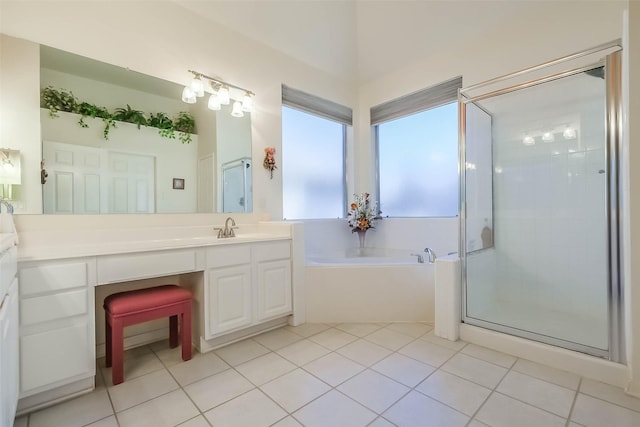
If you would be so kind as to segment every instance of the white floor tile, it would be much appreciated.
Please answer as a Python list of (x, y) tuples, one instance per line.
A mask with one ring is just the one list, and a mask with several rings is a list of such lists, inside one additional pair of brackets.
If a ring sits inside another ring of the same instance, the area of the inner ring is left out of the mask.
[(338, 353), (364, 366), (370, 366), (390, 355), (391, 351), (383, 347), (363, 339), (359, 339), (337, 350)]
[(302, 424), (301, 424), (292, 417), (290, 416), (289, 416), (271, 426), (273, 427), (303, 427)]
[(298, 326), (288, 326), (284, 328), (299, 335), (306, 338), (328, 329), (331, 327), (325, 324), (319, 323), (305, 323)]
[(425, 364), (409, 357), (396, 353), (394, 353), (372, 366), (371, 369), (383, 374), (401, 383), (410, 387), (414, 387), (428, 376), (434, 372), (435, 368), (430, 365)]
[(211, 427), (210, 425), (205, 418), (201, 415), (198, 416), (187, 421), (183, 423), (176, 427)]
[(166, 370), (162, 369), (133, 379), (109, 388), (109, 394), (115, 411), (119, 412), (177, 389), (179, 388), (178, 384)]
[(636, 427), (640, 425), (640, 413), (623, 407), (614, 405), (608, 402), (580, 393), (579, 393), (572, 413), (571, 420), (588, 427), (606, 427), (610, 426), (621, 427)]
[(491, 389), (495, 388), (506, 373), (508, 369), (459, 353), (454, 356), (442, 366), (443, 370), (471, 381)]
[(386, 328), (409, 336), (415, 338), (421, 337), (432, 330), (434, 326), (423, 323), (410, 323), (393, 323), (387, 326)]
[(542, 426), (549, 427), (561, 427), (565, 426), (566, 420), (562, 418), (498, 393), (493, 393), (477, 413), (476, 418), (480, 421), (488, 424), (493, 427), (538, 427)]
[(332, 386), (336, 386), (352, 377), (366, 368), (336, 353), (330, 353), (304, 366), (304, 369)]
[(615, 404), (621, 406), (640, 412), (640, 399), (634, 397), (627, 394), (620, 388), (611, 385), (584, 378), (580, 386), (580, 392)]
[(499, 385), (497, 391), (542, 409), (560, 416), (564, 418), (568, 418), (575, 396), (575, 391), (513, 371), (511, 371), (505, 377)]
[(231, 367), (219, 357), (215, 353), (211, 352), (212, 353), (201, 354), (188, 361), (184, 361), (169, 368), (169, 371), (180, 385), (184, 386), (207, 377), (221, 372)]
[(507, 368), (511, 368), (517, 359), (510, 355), (490, 349), (473, 344), (469, 344), (462, 349), (461, 352), (479, 359)]
[(216, 350), (215, 353), (231, 366), (236, 366), (246, 362), (269, 352), (270, 350), (251, 339), (248, 339), (226, 346)]
[[(149, 350), (140, 355), (132, 356), (124, 359), (124, 380), (127, 381), (164, 368), (164, 366), (157, 356), (146, 347), (140, 347)], [(113, 386), (112, 379), (112, 368), (103, 367), (101, 369), (107, 387)]]
[(303, 338), (299, 335), (291, 332), (284, 328), (279, 328), (253, 337), (253, 340), (273, 351), (280, 349), (296, 342)]
[(453, 408), (467, 415), (472, 416), (485, 401), (491, 392), (491, 390), (469, 381), (440, 370), (433, 374), (423, 382), (416, 387), (416, 390)]
[(474, 419), (466, 426), (469, 427), (490, 427), (490, 426), (475, 419)]
[[(154, 351), (156, 355), (161, 361), (165, 367), (170, 367), (177, 364), (184, 362), (182, 359), (182, 350), (180, 346), (174, 348), (170, 348), (167, 341), (166, 347), (160, 348), (158, 350)], [(200, 354), (196, 348), (192, 348), (192, 358), (197, 358)]]
[(243, 364), (236, 366), (236, 370), (242, 374), (254, 384), (258, 386), (266, 383), (282, 375), (295, 369), (297, 367), (282, 357), (275, 353), (270, 353), (259, 357)]
[(406, 345), (415, 339), (414, 338), (386, 328), (382, 328), (366, 336), (365, 339), (369, 341), (384, 347), (391, 350), (395, 351)]
[(359, 337), (363, 337), (372, 333), (373, 332), (382, 328), (383, 327), (379, 325), (374, 323), (342, 323), (338, 325), (337, 324), (336, 328), (351, 334)]
[(326, 348), (309, 340), (304, 339), (281, 349), (277, 351), (278, 354), (295, 364), (299, 366), (304, 365), (329, 353), (331, 351)]
[(578, 375), (543, 365), (530, 361), (522, 359), (519, 359), (515, 364), (512, 369), (513, 370), (560, 386), (574, 390), (577, 390), (581, 378)]
[(420, 337), (422, 339), (444, 347), (449, 348), (453, 350), (458, 351), (465, 347), (468, 344), (462, 340), (452, 341), (445, 339), (439, 337), (434, 334), (434, 331), (430, 331), (430, 332)]
[(379, 414), (383, 412), (396, 402), (411, 389), (374, 371), (370, 370), (366, 370), (337, 387), (338, 390), (357, 401), (368, 408)]
[(45, 409), (29, 414), (29, 427), (67, 427), (84, 426), (114, 414), (106, 389), (102, 389)]
[(183, 388), (185, 391), (198, 407), (203, 412), (234, 398), (254, 388), (254, 385), (234, 370), (227, 370), (220, 373), (191, 384)]
[(321, 345), (331, 350), (335, 350), (357, 339), (357, 337), (340, 330), (333, 328), (327, 330), (312, 336), (308, 338), (316, 343)]
[(366, 427), (396, 427), (392, 423), (388, 421), (381, 417), (379, 417)]
[(261, 387), (262, 391), (286, 410), (289, 412), (293, 412), (331, 389), (328, 385), (302, 369), (297, 369), (266, 384)]
[(363, 427), (367, 425), (376, 418), (376, 414), (368, 409), (337, 391), (333, 390), (328, 393), (313, 401), (297, 411), (292, 415), (306, 427)]
[(394, 424), (400, 427), (435, 426), (460, 427), (465, 426), (470, 418), (453, 409), (415, 391), (412, 391), (384, 413), (383, 416)]
[(117, 414), (120, 427), (173, 427), (198, 415), (198, 410), (187, 396), (182, 390), (177, 390), (144, 403)]
[(259, 389), (255, 389), (236, 398), (209, 411), (204, 414), (211, 424), (215, 426), (238, 427), (267, 427), (287, 416), (287, 413), (266, 396)]
[[(86, 426), (87, 427), (119, 427), (115, 415), (114, 415), (95, 422)], [(14, 427), (18, 427), (16, 426), (14, 425)], [(25, 426), (26, 427), (26, 423)]]
[(412, 342), (399, 350), (399, 353), (419, 361), (436, 367), (440, 366), (453, 356), (456, 352), (448, 348), (442, 347), (427, 341), (418, 339)]

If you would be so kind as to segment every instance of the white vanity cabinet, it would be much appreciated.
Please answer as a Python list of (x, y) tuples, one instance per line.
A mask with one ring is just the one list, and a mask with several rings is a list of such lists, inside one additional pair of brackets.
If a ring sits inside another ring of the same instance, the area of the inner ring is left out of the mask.
[(83, 379), (92, 381), (95, 374), (94, 311), (94, 287), (96, 283), (96, 273), (95, 258), (75, 258), (71, 259), (21, 263), (19, 273), (20, 289), (20, 398)]
[(271, 319), (292, 313), (291, 268), (291, 248), (289, 240), (285, 241), (238, 244), (208, 248), (206, 256), (207, 272), (207, 279), (205, 283), (205, 339), (214, 338), (224, 333), (252, 326)]

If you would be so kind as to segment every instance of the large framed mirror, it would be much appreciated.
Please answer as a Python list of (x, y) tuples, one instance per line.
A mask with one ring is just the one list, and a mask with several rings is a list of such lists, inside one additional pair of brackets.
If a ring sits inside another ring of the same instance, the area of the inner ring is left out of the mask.
[[(205, 98), (192, 105), (181, 102), (182, 85), (42, 45), (40, 49), (40, 88), (51, 91), (54, 96), (73, 97), (75, 102), (88, 104), (87, 116), (70, 112), (53, 111), (41, 100), (41, 125), (43, 168), (42, 200), (44, 214), (171, 213), (251, 212), (252, 192), (251, 171), (244, 171), (242, 185), (235, 179), (225, 179), (226, 165), (241, 163), (251, 167), (251, 118), (248, 112), (242, 117), (232, 117), (229, 104), (218, 111), (209, 110)], [(193, 132), (171, 132), (151, 125), (150, 119), (156, 118), (155, 124), (162, 126), (161, 114), (169, 118), (185, 116), (193, 118), (195, 125)], [(91, 106), (119, 113), (130, 122), (116, 120), (110, 123), (98, 117), (92, 118)], [(233, 194), (236, 203), (225, 203), (225, 195)], [(142, 124), (135, 117), (144, 116)]]

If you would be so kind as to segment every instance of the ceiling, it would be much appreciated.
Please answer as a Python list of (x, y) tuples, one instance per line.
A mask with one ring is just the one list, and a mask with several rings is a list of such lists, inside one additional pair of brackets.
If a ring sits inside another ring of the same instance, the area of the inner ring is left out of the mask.
[(470, 40), (477, 42), (514, 18), (545, 2), (531, 1), (453, 0), (386, 0), (382, 1), (350, 0), (258, 0), (230, 1), (172, 0), (177, 4), (210, 21), (229, 28), (318, 69), (363, 83), (430, 56), (437, 50), (454, 47)]

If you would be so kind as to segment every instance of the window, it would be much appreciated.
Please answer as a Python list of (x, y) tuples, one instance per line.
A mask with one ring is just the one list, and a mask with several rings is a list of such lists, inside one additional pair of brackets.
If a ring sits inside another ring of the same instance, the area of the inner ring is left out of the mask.
[(307, 219), (340, 218), (345, 216), (346, 209), (345, 160), (345, 146), (346, 126), (351, 124), (351, 110), (338, 104), (283, 86), (282, 129), (283, 213), (284, 219)]
[(444, 83), (372, 108), (371, 115), (374, 127), (378, 170), (378, 201), (383, 216), (396, 217), (452, 217), (458, 215), (459, 184), (458, 173), (458, 123), (457, 90), (461, 85), (461, 78), (457, 78)]

